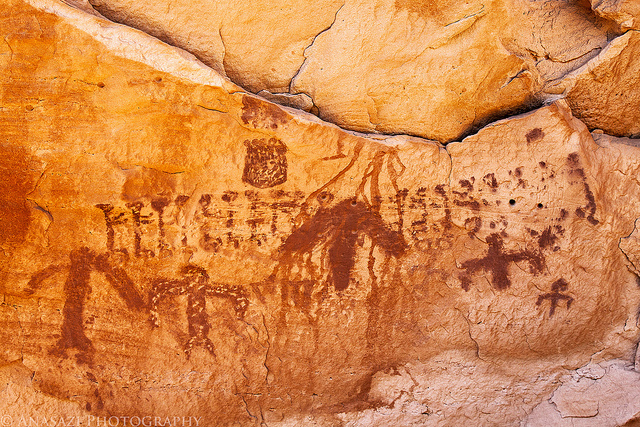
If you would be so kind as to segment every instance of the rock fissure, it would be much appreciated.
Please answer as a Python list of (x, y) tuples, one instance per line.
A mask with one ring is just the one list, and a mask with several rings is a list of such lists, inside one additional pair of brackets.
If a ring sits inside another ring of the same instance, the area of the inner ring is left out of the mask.
[(300, 66), (291, 78), (289, 85), (289, 93), (292, 94), (304, 93), (311, 98), (312, 103), (314, 98), (308, 93), (297, 91), (294, 92), (293, 88), (295, 84), (295, 80), (300, 73), (304, 68), (307, 63), (308, 56), (306, 51), (312, 48), (318, 37), (327, 32), (333, 27), (336, 22), (338, 18), (338, 14), (346, 4), (346, 1), (335, 12), (333, 21), (328, 27), (324, 29), (314, 36), (310, 44), (304, 48), (303, 53), (304, 60)]

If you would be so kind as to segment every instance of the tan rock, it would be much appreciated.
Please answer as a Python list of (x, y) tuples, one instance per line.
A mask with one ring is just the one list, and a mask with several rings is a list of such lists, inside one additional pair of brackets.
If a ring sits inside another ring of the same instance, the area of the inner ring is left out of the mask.
[(638, 381), (640, 374), (630, 368), (628, 363), (621, 361), (612, 361), (595, 366), (602, 371), (596, 378), (586, 376), (579, 370), (573, 374), (571, 378), (564, 379), (562, 384), (553, 394), (552, 398), (536, 407), (522, 425), (533, 427), (538, 426), (584, 426), (613, 427), (625, 425), (636, 425), (633, 421), (637, 421), (640, 416), (640, 387)]
[(303, 51), (312, 43), (315, 36), (329, 27), (335, 18), (335, 14), (342, 4), (341, 0), (330, 0), (309, 3), (305, 1), (293, 0), (274, 2), (226, 2), (203, 0), (185, 2), (164, 0), (155, 1), (148, 4), (123, 0), (88, 0), (96, 9), (109, 18), (142, 30), (168, 43), (186, 49), (222, 75), (227, 75), (236, 83), (251, 91), (267, 90), (273, 92), (288, 92), (290, 81), (304, 60)]
[(93, 7), (89, 2), (88, 0), (61, 0), (61, 1), (70, 6), (72, 6), (92, 15), (101, 16)]
[[(607, 44), (607, 26), (593, 21), (593, 12), (576, 5), (562, 3), (563, 7), (546, 3), (518, 1), (512, 3), (494, 2), (440, 2), (437, 7), (420, 9), (409, 2), (377, 5), (366, 2), (347, 4), (340, 12), (331, 30), (319, 35), (312, 46), (304, 52), (307, 59), (292, 84), (292, 90), (310, 94), (319, 110), (321, 118), (348, 128), (386, 133), (408, 133), (446, 142), (459, 138), (495, 119), (532, 106), (542, 82), (560, 77), (584, 64)], [(353, 16), (358, 16), (359, 26), (353, 26)]]
[[(464, 425), (470, 423), (476, 425), (519, 425), (524, 411), (528, 411), (539, 402), (531, 400), (533, 396), (549, 396), (559, 384), (560, 374), (538, 371), (533, 375), (526, 373), (537, 371), (521, 359), (506, 369), (490, 362), (453, 351), (440, 353), (424, 362), (416, 362), (375, 374), (372, 379), (370, 400), (375, 401), (375, 391), (386, 387), (397, 393), (398, 378), (410, 377), (414, 383), (409, 387), (405, 386), (396, 400), (389, 404), (363, 410), (344, 412), (338, 415), (340, 420), (351, 426), (428, 425)], [(519, 380), (513, 381), (515, 375)]]
[(461, 138), (493, 120), (539, 105), (538, 91), (545, 82), (561, 77), (586, 63), (605, 47), (613, 33), (614, 24), (597, 18), (589, 7), (569, 1), (543, 3), (525, 0), (457, 2), (453, 1), (425, 2), (408, 0), (348, 1), (265, 3), (223, 3), (210, 0), (189, 1), (161, 0), (149, 5), (130, 0), (90, 0), (96, 9), (111, 19), (135, 27), (195, 54), (201, 60), (246, 89), (267, 94), (270, 100), (306, 110), (315, 105), (321, 118), (353, 130), (396, 134), (406, 133), (446, 142)]
[(407, 133), (449, 142), (494, 117), (533, 102), (532, 95), (537, 89), (537, 76), (524, 61), (506, 50), (497, 34), (509, 34), (508, 22), (504, 19), (507, 12), (501, 2), (449, 2), (423, 10), (409, 2), (348, 2), (340, 11), (331, 29), (319, 35), (312, 46), (305, 51), (306, 61), (292, 82), (292, 92), (309, 93), (318, 109), (320, 117), (351, 129), (389, 133)]
[(34, 373), (19, 362), (15, 362), (0, 366), (0, 394), (4, 397), (0, 401), (0, 423), (5, 426), (34, 425), (86, 425), (90, 415), (84, 408), (80, 408), (78, 403), (67, 400), (57, 399), (38, 389), (39, 378)]
[(640, 30), (640, 3), (634, 0), (591, 0), (591, 4), (594, 11), (599, 15), (606, 19), (614, 21), (619, 25), (622, 30), (633, 29)]
[(292, 95), (288, 93), (273, 93), (263, 90), (259, 92), (258, 91), (258, 95), (267, 100), (283, 105), (298, 109), (304, 111), (308, 112), (312, 111), (314, 106), (312, 100), (308, 95), (304, 94), (300, 94)]
[(574, 114), (587, 124), (591, 129), (600, 129), (606, 133), (619, 136), (634, 137), (640, 136), (640, 88), (637, 77), (640, 72), (640, 62), (639, 58), (640, 46), (640, 32), (631, 30), (623, 35), (614, 39), (598, 56), (551, 87), (547, 91), (564, 94)]
[(635, 322), (640, 293), (619, 241), (630, 234), (640, 213), (640, 149), (615, 138), (593, 137), (564, 101), (487, 126), (473, 136), (447, 146), (415, 137), (356, 134), (246, 93), (188, 55), (137, 32), (50, 0), (12, 0), (0, 17), (4, 41), (0, 55), (0, 169), (3, 173), (1, 244), (0, 362), (20, 362), (39, 379), (35, 390), (85, 409), (93, 416), (196, 417), (204, 425), (338, 425), (396, 425), (474, 421), (475, 425), (515, 424), (558, 387), (557, 378), (568, 370), (614, 358), (633, 358), (639, 330)]
[(505, 42), (513, 53), (526, 59), (534, 65), (545, 83), (561, 78), (585, 64), (605, 48), (615, 33), (615, 25), (597, 18), (590, 9), (580, 2), (542, 2), (521, 0), (513, 2), (514, 11), (510, 18), (516, 28), (512, 39)]

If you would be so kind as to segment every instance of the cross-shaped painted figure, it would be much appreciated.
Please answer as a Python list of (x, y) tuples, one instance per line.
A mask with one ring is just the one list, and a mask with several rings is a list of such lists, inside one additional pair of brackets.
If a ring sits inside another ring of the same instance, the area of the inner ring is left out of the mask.
[(158, 310), (161, 299), (166, 295), (177, 296), (187, 294), (187, 313), (189, 339), (185, 345), (184, 350), (188, 359), (194, 346), (202, 346), (215, 357), (214, 346), (208, 336), (211, 327), (206, 310), (206, 296), (213, 296), (230, 299), (233, 304), (238, 318), (243, 318), (249, 305), (249, 301), (243, 289), (237, 286), (219, 283), (209, 283), (209, 277), (205, 269), (196, 265), (188, 264), (181, 269), (182, 279), (157, 279), (153, 282), (151, 292), (151, 322), (154, 327), (159, 327)]
[(549, 314), (549, 317), (552, 317), (558, 304), (562, 300), (566, 300), (566, 306), (568, 310), (574, 299), (567, 295), (560, 293), (568, 291), (568, 283), (562, 278), (555, 281), (552, 285), (552, 292), (543, 294), (539, 296), (537, 300), (536, 305), (540, 306), (545, 299), (549, 299), (551, 302), (551, 306)]
[(469, 275), (481, 271), (491, 272), (491, 285), (498, 290), (503, 290), (511, 287), (511, 282), (508, 269), (510, 264), (523, 261), (528, 262), (532, 273), (537, 274), (541, 272), (544, 266), (545, 262), (544, 258), (540, 252), (531, 250), (509, 251), (505, 251), (503, 238), (497, 233), (492, 233), (485, 239), (489, 246), (486, 255), (482, 258), (468, 260), (462, 263), (461, 267), (466, 270), (466, 274), (460, 276), (463, 289), (468, 292), (471, 281)]
[(57, 343), (56, 348), (50, 352), (64, 357), (68, 349), (77, 349), (76, 359), (80, 363), (92, 364), (95, 350), (90, 340), (85, 334), (83, 326), (83, 315), (85, 302), (91, 291), (90, 280), (90, 275), (92, 271), (102, 272), (110, 285), (114, 288), (130, 309), (140, 310), (145, 308), (145, 303), (132, 281), (123, 269), (112, 265), (109, 259), (109, 254), (98, 254), (85, 246), (70, 252), (70, 265), (51, 265), (33, 275), (29, 282), (25, 292), (28, 296), (34, 294), (46, 278), (68, 269), (68, 275), (63, 288), (66, 297), (63, 309), (63, 319), (61, 336)]

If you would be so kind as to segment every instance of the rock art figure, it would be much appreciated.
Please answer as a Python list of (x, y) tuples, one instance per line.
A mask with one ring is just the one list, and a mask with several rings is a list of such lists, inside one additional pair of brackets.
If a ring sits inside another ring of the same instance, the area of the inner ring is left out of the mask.
[(284, 260), (284, 264), (292, 264), (296, 261), (304, 262), (303, 257), (310, 256), (315, 246), (321, 246), (329, 273), (329, 281), (338, 292), (348, 289), (351, 271), (355, 263), (356, 247), (358, 239), (364, 234), (372, 240), (372, 245), (380, 247), (384, 252), (397, 258), (403, 254), (407, 245), (401, 233), (390, 228), (383, 220), (380, 214), (367, 208), (366, 204), (353, 198), (342, 201), (330, 208), (320, 208), (314, 216), (290, 235), (280, 249)]
[[(400, 189), (396, 180), (405, 170), (394, 148), (386, 147), (376, 150), (366, 167), (360, 183), (353, 197), (334, 202), (334, 196), (328, 189), (344, 176), (355, 164), (359, 158), (363, 148), (363, 144), (356, 144), (349, 163), (329, 181), (310, 195), (301, 207), (301, 212), (296, 221), (298, 225), (280, 247), (281, 262), (272, 275), (274, 277), (281, 272), (288, 274), (297, 266), (298, 275), (292, 280), (285, 280), (282, 296), (284, 301), (288, 296), (287, 286), (293, 288), (294, 293), (304, 292), (303, 299), (309, 299), (312, 292), (313, 283), (319, 281), (327, 271), (326, 283), (331, 284), (336, 291), (344, 291), (349, 287), (352, 271), (355, 265), (357, 244), (366, 235), (372, 242), (369, 252), (368, 268), (373, 284), (376, 280), (374, 272), (374, 249), (379, 248), (389, 257), (399, 258), (408, 247), (402, 232), (402, 202), (408, 192)], [(382, 217), (380, 213), (383, 198), (379, 183), (380, 174), (385, 166), (396, 195), (395, 200), (398, 213), (398, 229), (394, 230)], [(315, 266), (312, 261), (315, 249), (320, 251), (320, 266)], [(333, 160), (349, 157), (341, 153), (343, 147), (338, 145), (339, 154), (324, 160)], [(310, 205), (314, 202), (320, 203), (318, 210), (310, 216)], [(401, 166), (398, 172), (395, 167), (396, 163)], [(294, 300), (300, 296), (295, 293)]]
[(249, 301), (242, 288), (237, 286), (219, 283), (209, 283), (209, 276), (205, 269), (196, 265), (188, 264), (181, 269), (182, 279), (170, 279), (160, 278), (153, 281), (150, 298), (151, 312), (150, 320), (154, 327), (159, 327), (158, 310), (161, 299), (167, 295), (177, 296), (187, 294), (187, 307), (188, 331), (190, 337), (184, 347), (184, 351), (189, 359), (194, 346), (201, 346), (215, 356), (214, 345), (208, 337), (211, 327), (206, 310), (206, 296), (212, 296), (229, 299), (233, 304), (238, 318), (243, 319), (249, 304)]
[(495, 289), (502, 290), (509, 288), (511, 285), (508, 269), (510, 264), (522, 261), (528, 262), (532, 273), (536, 274), (542, 271), (545, 263), (543, 255), (539, 252), (530, 250), (514, 251), (506, 251), (504, 248), (504, 241), (500, 234), (496, 233), (492, 233), (486, 239), (489, 247), (485, 256), (481, 258), (467, 260), (460, 266), (467, 271), (460, 276), (463, 288), (468, 292), (471, 282), (469, 275), (474, 274), (479, 271), (491, 272), (491, 284)]
[(77, 349), (76, 359), (79, 363), (92, 364), (94, 352), (94, 348), (91, 341), (85, 334), (83, 326), (83, 316), (85, 300), (91, 291), (89, 281), (92, 270), (103, 274), (131, 310), (140, 310), (145, 307), (145, 303), (131, 280), (123, 269), (111, 265), (108, 254), (98, 254), (85, 246), (70, 252), (70, 265), (51, 265), (33, 275), (29, 282), (25, 292), (30, 296), (42, 285), (43, 281), (55, 274), (64, 270), (68, 270), (68, 276), (63, 289), (66, 298), (63, 310), (63, 320), (61, 337), (52, 353), (62, 356), (70, 349)]
[[(140, 201), (125, 204), (132, 214), (130, 219), (122, 212), (115, 212), (113, 204), (97, 204), (96, 207), (103, 211), (107, 229), (107, 247), (110, 253), (121, 253), (125, 258), (129, 258), (129, 251), (123, 248), (115, 249), (115, 226), (124, 224), (131, 220), (134, 232), (133, 241), (134, 244), (133, 253), (135, 257), (154, 257), (155, 253), (148, 249), (142, 247), (142, 235), (141, 226), (152, 223), (151, 214), (144, 215), (140, 212), (145, 205)], [(159, 223), (159, 227), (160, 237), (159, 248), (166, 250), (166, 245), (163, 241), (164, 237), (163, 223)], [(161, 204), (165, 201), (155, 200), (152, 203), (153, 209), (161, 212), (166, 205)]]
[(578, 176), (584, 187), (586, 202), (586, 206), (576, 208), (575, 213), (580, 218), (586, 218), (589, 223), (594, 226), (599, 224), (599, 222), (595, 217), (597, 207), (596, 204), (594, 195), (590, 188), (589, 184), (587, 182), (586, 174), (583, 167), (581, 166), (581, 162), (578, 153), (571, 153), (567, 159), (567, 164), (573, 169), (570, 169), (570, 175)]
[(550, 311), (549, 312), (549, 317), (552, 317), (554, 313), (556, 308), (559, 304), (559, 301), (564, 300), (566, 301), (566, 305), (567, 311), (570, 307), (570, 306), (574, 300), (573, 297), (564, 294), (561, 292), (566, 292), (568, 289), (568, 283), (562, 278), (555, 281), (552, 285), (552, 290), (550, 293), (546, 293), (539, 296), (536, 302), (536, 306), (540, 306), (544, 300), (548, 299), (551, 303)]
[(287, 160), (286, 156), (287, 148), (283, 142), (275, 138), (270, 138), (269, 140), (263, 139), (246, 140), (245, 144), (247, 151), (245, 159), (245, 164), (243, 172), (242, 181), (255, 187), (260, 188), (267, 188), (279, 185), (287, 181)]

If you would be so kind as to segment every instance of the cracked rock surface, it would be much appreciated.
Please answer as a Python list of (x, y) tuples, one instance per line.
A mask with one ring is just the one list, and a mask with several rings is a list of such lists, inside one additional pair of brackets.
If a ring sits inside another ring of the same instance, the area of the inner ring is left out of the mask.
[[(628, 18), (612, 18), (613, 2), (591, 8), (587, 2), (444, 2), (436, 4), (365, 2), (252, 4), (106, 1), (9, 0), (0, 13), (0, 220), (0, 390), (0, 421), (72, 417), (92, 426), (98, 417), (114, 417), (121, 426), (146, 417), (156, 426), (183, 425), (186, 417), (202, 426), (579, 425), (624, 425), (637, 419), (639, 281), (640, 149), (637, 138), (637, 32)], [(633, 6), (619, 1), (617, 10), (633, 14)], [(103, 16), (146, 31), (115, 24)], [(396, 134), (360, 133), (348, 129)]]
[[(312, 107), (304, 109), (345, 128), (359, 131), (394, 134), (404, 133), (444, 142), (459, 140), (494, 120), (535, 108), (557, 95), (571, 73), (586, 65), (612, 43), (621, 44), (615, 39), (637, 26), (638, 9), (634, 1), (602, 1), (592, 4), (575, 1), (544, 2), (529, 0), (486, 0), (429, 2), (410, 0), (357, 0), (304, 2), (292, 0), (285, 2), (244, 3), (201, 0), (194, 4), (186, 1), (160, 0), (148, 5), (132, 0), (89, 0), (95, 8), (110, 19), (142, 30), (189, 51), (216, 70), (250, 91), (278, 94), (278, 102), (300, 108), (300, 102), (283, 95), (306, 95)], [(637, 136), (635, 115), (622, 124), (616, 122), (617, 111), (603, 114), (601, 100), (593, 101), (592, 94), (574, 89), (575, 104), (581, 103), (580, 117), (594, 117), (586, 124), (592, 129), (601, 129), (619, 136)], [(627, 82), (614, 87), (622, 90), (636, 81), (638, 59), (630, 45), (621, 56), (622, 64), (609, 71), (608, 81), (601, 83), (611, 88), (609, 81)], [(589, 84), (598, 76), (590, 75), (583, 79), (586, 86), (604, 96), (607, 91)], [(628, 105), (638, 111), (637, 102)]]

